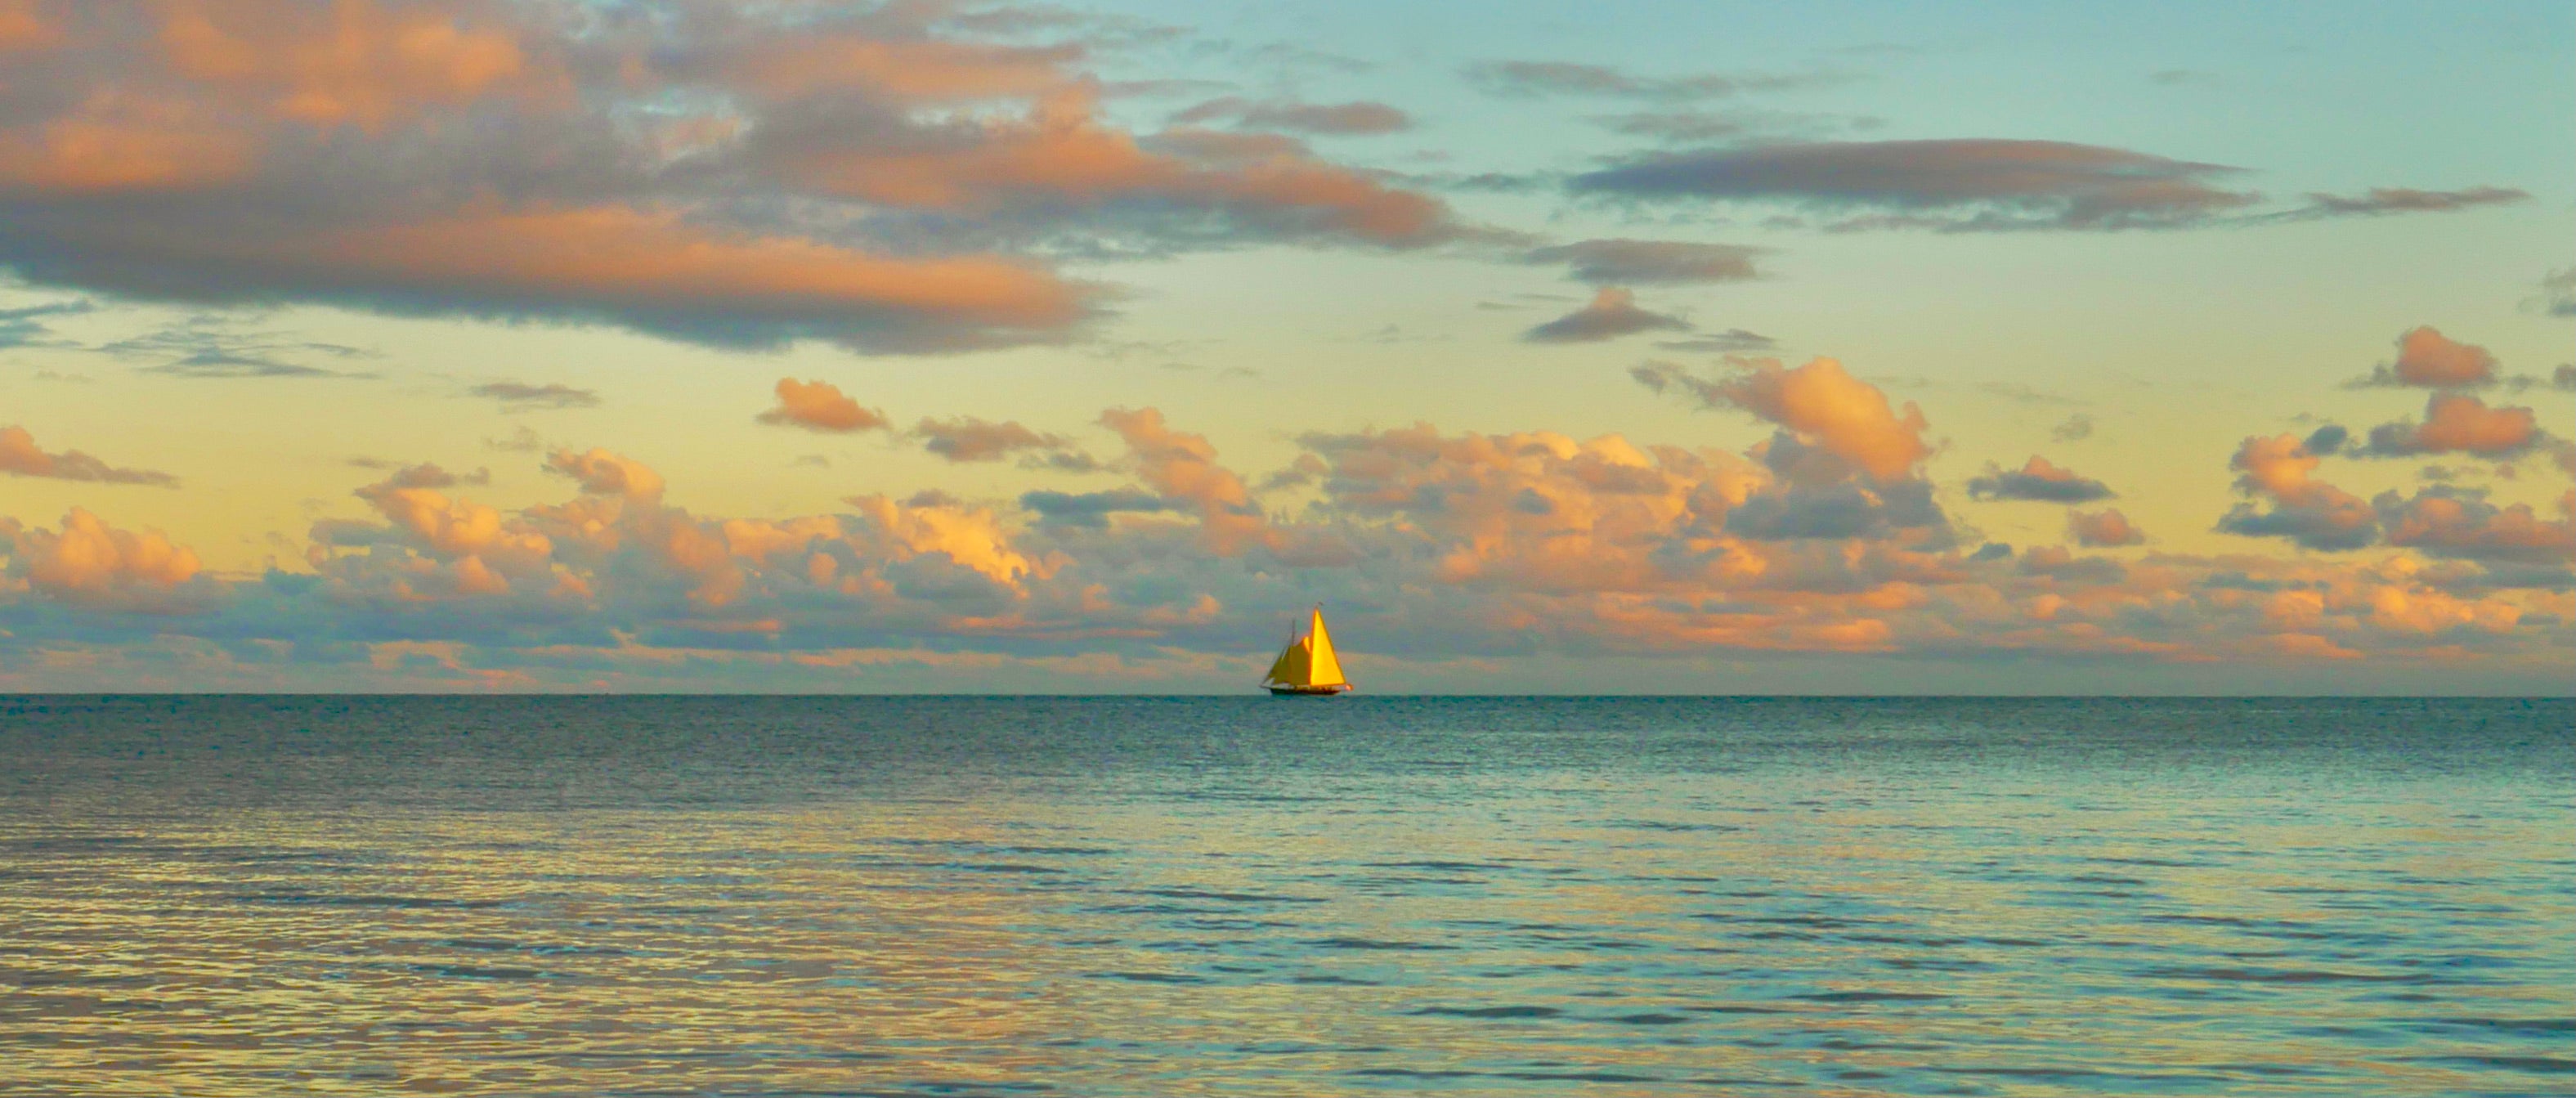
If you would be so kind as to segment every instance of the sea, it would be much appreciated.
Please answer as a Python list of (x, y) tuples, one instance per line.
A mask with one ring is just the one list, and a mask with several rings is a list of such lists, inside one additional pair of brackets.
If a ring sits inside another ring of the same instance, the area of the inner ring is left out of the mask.
[(2483, 699), (496, 697), (0, 696), (0, 1095), (1783, 1095), (2576, 1095), (2576, 700)]

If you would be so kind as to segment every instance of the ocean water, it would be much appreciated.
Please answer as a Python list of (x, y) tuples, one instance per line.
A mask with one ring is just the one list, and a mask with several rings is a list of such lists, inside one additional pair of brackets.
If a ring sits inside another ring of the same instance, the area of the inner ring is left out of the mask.
[(167, 698), (0, 697), (0, 1095), (542, 1094), (547, 1095), (2565, 1095), (2576, 1092), (2576, 701), (2474, 700)]

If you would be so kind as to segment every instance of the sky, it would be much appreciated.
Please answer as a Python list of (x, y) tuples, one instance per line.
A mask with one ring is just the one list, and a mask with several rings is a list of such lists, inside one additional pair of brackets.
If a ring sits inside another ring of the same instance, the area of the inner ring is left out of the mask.
[(841, 3), (824, 0), (0, 0), (0, 690), (1198, 692), (1247, 691), (1303, 609), (1321, 603), (1361, 690), (1397, 693), (2567, 693), (2576, 685), (2576, 35), (2569, 4), (2037, 4)]

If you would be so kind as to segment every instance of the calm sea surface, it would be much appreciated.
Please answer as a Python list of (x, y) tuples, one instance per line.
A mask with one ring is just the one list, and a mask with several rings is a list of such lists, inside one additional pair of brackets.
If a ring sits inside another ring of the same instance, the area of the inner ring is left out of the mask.
[(1404, 1092), (1482, 1095), (2567, 1095), (2576, 1092), (2576, 703), (2561, 701), (2121, 700), (425, 699), (0, 697), (0, 1094), (1327, 1095)]

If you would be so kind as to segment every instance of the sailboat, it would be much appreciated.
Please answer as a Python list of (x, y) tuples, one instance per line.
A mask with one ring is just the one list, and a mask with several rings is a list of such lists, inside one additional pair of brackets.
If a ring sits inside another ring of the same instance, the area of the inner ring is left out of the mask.
[(1271, 667), (1262, 683), (1273, 695), (1329, 696), (1353, 689), (1353, 685), (1345, 680), (1318, 605), (1314, 610), (1306, 634), (1300, 637), (1292, 626), (1288, 642)]

